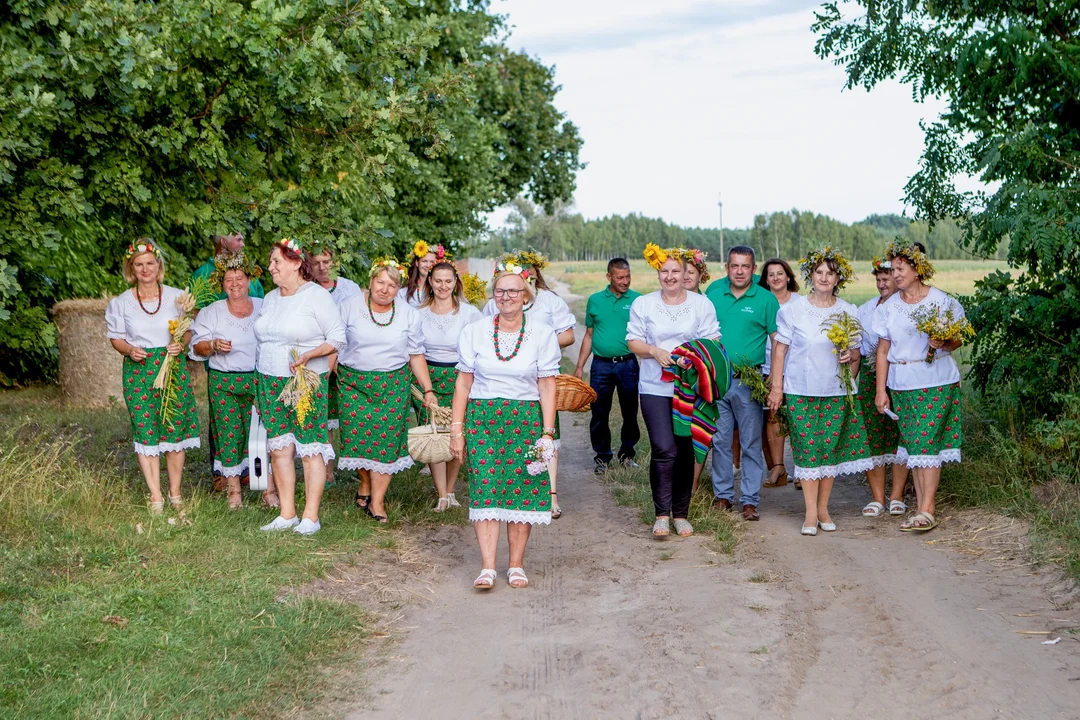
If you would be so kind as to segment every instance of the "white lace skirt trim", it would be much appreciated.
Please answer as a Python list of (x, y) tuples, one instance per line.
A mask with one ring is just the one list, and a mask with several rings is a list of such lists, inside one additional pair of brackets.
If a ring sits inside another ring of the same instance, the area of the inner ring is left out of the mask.
[(189, 438), (177, 443), (171, 443), (165, 442), (152, 445), (145, 445), (138, 443), (133, 443), (135, 452), (140, 455), (155, 457), (163, 453), (179, 451), (201, 447), (201, 442), (199, 437)]
[(249, 465), (249, 460), (246, 456), (238, 465), (226, 467), (220, 461), (215, 459), (213, 465), (214, 472), (224, 477), (237, 477), (247, 474)]
[(469, 508), (469, 522), (491, 521), (491, 520), (503, 522), (547, 525), (551, 523), (551, 511), (528, 511), (493, 508)]
[(298, 457), (310, 457), (321, 455), (325, 464), (336, 457), (331, 443), (310, 443), (304, 444), (297, 442), (293, 432), (267, 439), (267, 452), (279, 450), (293, 446)]
[(903, 459), (902, 461), (896, 453), (887, 453), (885, 454), (872, 456), (870, 459), (874, 467), (881, 467), (896, 464), (903, 464)]
[(874, 464), (871, 458), (863, 458), (856, 460), (845, 462), (834, 465), (811, 468), (806, 468), (795, 465), (793, 474), (796, 479), (813, 481), (829, 477), (838, 477), (843, 475), (854, 474), (865, 472), (873, 468)]
[(340, 423), (339, 419), (328, 419), (327, 422), (327, 430), (335, 430), (339, 429)]
[(910, 455), (905, 447), (899, 447), (897, 451), (898, 463), (905, 464), (910, 468), (923, 468), (940, 467), (949, 462), (961, 462), (961, 449), (957, 448), (946, 449), (935, 455)]
[(392, 475), (412, 467), (415, 463), (411, 456), (407, 455), (391, 463), (385, 463), (365, 458), (359, 458), (343, 457), (339, 460), (338, 467), (344, 470), (367, 470)]

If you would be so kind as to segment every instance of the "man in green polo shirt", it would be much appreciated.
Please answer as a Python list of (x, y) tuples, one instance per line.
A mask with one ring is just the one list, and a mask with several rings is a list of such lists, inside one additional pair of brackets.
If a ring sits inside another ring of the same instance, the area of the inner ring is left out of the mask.
[[(766, 344), (776, 332), (776, 318), (780, 305), (773, 293), (754, 283), (756, 264), (753, 248), (737, 246), (729, 249), (727, 263), (728, 276), (725, 283), (716, 282), (709, 286), (706, 295), (715, 307), (726, 352), (732, 364), (756, 366), (764, 365)], [(732, 437), (735, 427), (739, 429), (742, 477), (740, 485), (743, 518), (758, 521), (759, 494), (765, 471), (761, 443), (763, 408), (751, 399), (749, 388), (736, 377), (729, 391), (718, 403), (719, 416), (713, 441), (712, 474), (715, 509), (732, 509), (734, 500), (734, 476), (732, 460)]]
[[(209, 279), (215, 270), (215, 257), (223, 251), (236, 252), (244, 247), (244, 237), (242, 233), (236, 232), (228, 235), (217, 235), (213, 237), (214, 252), (211, 258), (193, 272), (191, 276), (192, 281), (198, 278)], [(249, 297), (264, 298), (264, 289), (259, 279), (251, 278), (249, 285)], [(220, 290), (214, 300), (221, 300), (227, 296)], [(204, 301), (196, 309), (200, 309), (211, 303)]]
[(623, 422), (618, 457), (624, 464), (634, 467), (635, 447), (640, 437), (638, 421), (638, 391), (639, 363), (627, 346), (626, 336), (631, 304), (640, 294), (630, 289), (631, 277), (630, 265), (625, 258), (615, 258), (608, 262), (607, 271), (608, 287), (590, 296), (587, 303), (585, 323), (586, 329), (574, 374), (580, 379), (590, 353), (595, 353), (590, 369), (590, 384), (597, 394), (597, 399), (592, 405), (590, 434), (597, 474), (605, 472), (613, 457), (611, 446), (611, 431), (608, 423), (614, 392), (618, 393)]

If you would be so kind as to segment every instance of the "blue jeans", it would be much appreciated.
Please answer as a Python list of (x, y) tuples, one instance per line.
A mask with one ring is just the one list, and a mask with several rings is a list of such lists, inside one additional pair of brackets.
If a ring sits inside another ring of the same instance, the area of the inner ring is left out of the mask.
[(614, 393), (618, 392), (623, 423), (621, 433), (620, 459), (634, 459), (635, 447), (641, 436), (637, 418), (638, 412), (638, 391), (639, 365), (637, 359), (632, 357), (616, 362), (594, 356), (590, 369), (590, 385), (597, 394), (597, 400), (593, 403), (590, 425), (590, 439), (597, 460), (606, 463), (612, 461), (611, 434), (608, 422)]
[(765, 473), (761, 443), (763, 423), (763, 407), (751, 399), (749, 388), (735, 378), (728, 392), (718, 403), (719, 415), (716, 432), (712, 439), (713, 454), (711, 463), (713, 491), (716, 499), (725, 499), (734, 503), (734, 476), (731, 445), (734, 429), (738, 427), (740, 436), (742, 481), (740, 504), (758, 506), (760, 490)]

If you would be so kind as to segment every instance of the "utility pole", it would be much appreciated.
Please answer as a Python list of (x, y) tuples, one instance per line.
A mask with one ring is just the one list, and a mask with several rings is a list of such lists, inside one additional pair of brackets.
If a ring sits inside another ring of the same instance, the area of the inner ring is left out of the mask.
[(718, 197), (719, 219), (720, 223), (719, 230), (719, 235), (721, 255), (721, 261), (725, 263), (724, 256), (723, 222), (722, 215), (722, 197), (720, 193), (718, 193)]

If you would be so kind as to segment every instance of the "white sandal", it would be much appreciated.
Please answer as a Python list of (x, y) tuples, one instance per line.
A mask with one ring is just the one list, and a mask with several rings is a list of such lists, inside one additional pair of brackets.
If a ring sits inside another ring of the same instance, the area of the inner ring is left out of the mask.
[(655, 520), (652, 532), (653, 536), (657, 538), (666, 537), (670, 534), (669, 518), (665, 517), (660, 517)]
[(801, 535), (808, 536), (816, 536), (818, 531), (818, 527), (805, 527), (805, 526), (801, 528)]
[(493, 589), (497, 575), (496, 569), (483, 569), (479, 575), (474, 581), (473, 585), (474, 589), (483, 590), (488, 590)]
[(433, 512), (437, 513), (441, 513), (445, 511), (450, 507), (448, 497), (444, 496), (439, 498), (437, 505), (433, 508)]
[(168, 495), (168, 500), (171, 506), (178, 509), (183, 507), (184, 503), (182, 497), (183, 496), (174, 496)]
[(889, 514), (895, 516), (903, 516), (908, 510), (908, 506), (903, 502), (899, 500), (891, 500), (889, 504)]
[(453, 492), (447, 494), (446, 498), (448, 503), (448, 507), (453, 508), (462, 507), (456, 498)]
[(673, 522), (676, 533), (681, 537), (687, 537), (692, 536), (694, 532), (694, 528), (686, 519), (680, 518), (675, 518)]
[[(508, 583), (512, 588), (521, 589), (528, 587), (529, 581), (522, 567), (513, 567), (507, 569), (507, 577)], [(523, 584), (517, 585), (512, 584), (516, 581), (523, 581)]]
[(885, 511), (885, 506), (877, 501), (873, 501), (865, 506), (862, 510), (862, 516), (870, 518), (876, 518), (883, 515)]

